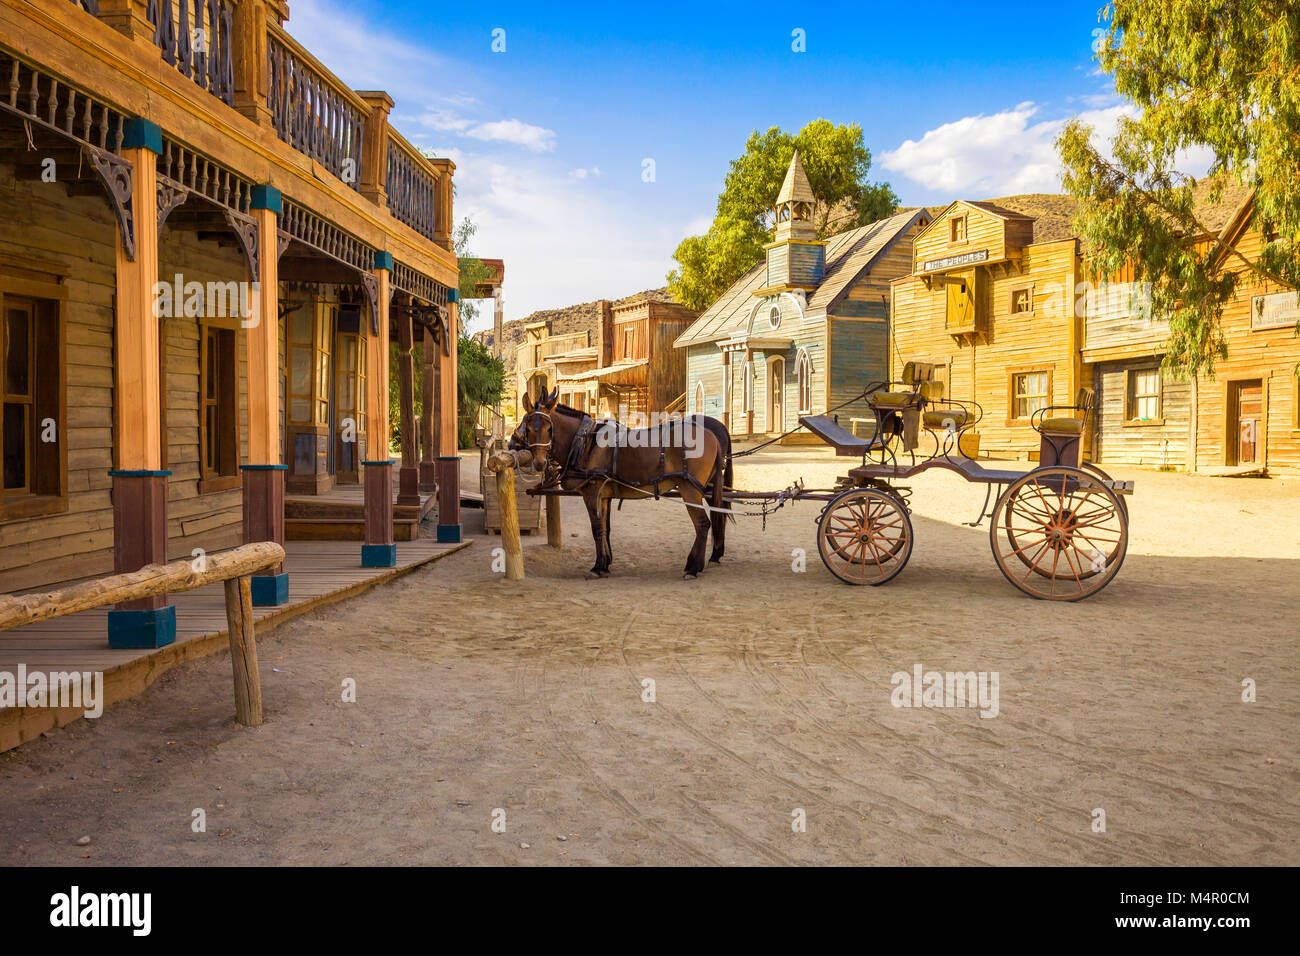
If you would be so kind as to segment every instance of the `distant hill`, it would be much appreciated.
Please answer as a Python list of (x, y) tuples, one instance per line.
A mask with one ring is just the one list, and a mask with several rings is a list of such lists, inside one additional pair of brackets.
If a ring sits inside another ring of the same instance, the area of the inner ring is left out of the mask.
[[(599, 299), (561, 308), (537, 311), (521, 319), (516, 319), (503, 323), (503, 357), (507, 374), (514, 370), (516, 348), (524, 342), (524, 326), (543, 321), (549, 322), (552, 336), (590, 330), (592, 343), (596, 344), (599, 316), (598, 305)], [(658, 301), (675, 301), (664, 286), (610, 301), (615, 306), (645, 297)], [(488, 329), (473, 334), (474, 338), (490, 348), (493, 344), (494, 330)]]

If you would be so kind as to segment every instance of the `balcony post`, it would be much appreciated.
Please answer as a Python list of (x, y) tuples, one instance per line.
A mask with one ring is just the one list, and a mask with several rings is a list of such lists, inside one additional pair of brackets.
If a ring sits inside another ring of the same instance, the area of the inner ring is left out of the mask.
[[(133, 218), (135, 253), (133, 259), (125, 246), (121, 230), (116, 230), (116, 312), (114, 324), (114, 406), (116, 466), (111, 473), (114, 522), (114, 564), (116, 573), (129, 573), (151, 564), (167, 563), (167, 504), (169, 471), (162, 469), (161, 444), (160, 320), (154, 309), (158, 270), (158, 228), (154, 208), (157, 157), (162, 151), (162, 130), (150, 121), (132, 117), (124, 122), (121, 157), (131, 164), (131, 194), (148, 200), (134, 204), (142, 213)], [(175, 609), (164, 594), (120, 605), (108, 613), (108, 635), (110, 648), (155, 648), (173, 643), (176, 631)]]
[(450, 159), (436, 158), (429, 161), (431, 165), (437, 169), (439, 174), (435, 189), (435, 212), (434, 241), (443, 248), (452, 251), (452, 233), (454, 228), (452, 203), (453, 197), (453, 178), (455, 165)]
[(449, 354), (438, 353), (439, 370), (438, 445), (438, 516), (437, 541), (453, 543), (461, 541), (461, 527), (459, 515), (460, 497), (460, 461), (458, 453), (458, 420), (457, 347), (459, 334), (458, 293), (454, 289), (449, 291), (447, 333)]
[(393, 462), (389, 455), (389, 283), (393, 260), (391, 253), (380, 251), (375, 253), (374, 274), (378, 291), (371, 305), (379, 307), (375, 319), (377, 334), (371, 336), (367, 351), (368, 460), (363, 461), (365, 535), (361, 558), (362, 567), (396, 567), (396, 547), (393, 530)]
[(143, 0), (99, 0), (99, 19), (133, 40), (139, 38), (152, 43), (154, 31), (154, 26), (147, 21), (147, 3)]
[(386, 93), (381, 91), (358, 91), (358, 95), (370, 106), (370, 113), (365, 117), (362, 139), (362, 159), (359, 185), (361, 194), (381, 207), (387, 208), (387, 174), (388, 118), (395, 101)]
[(438, 383), (439, 358), (441, 346), (435, 339), (433, 333), (426, 327), (423, 331), (422, 358), (422, 390), (424, 398), (421, 419), (421, 459), (419, 465), (419, 491), (433, 493), (437, 487), (437, 464), (435, 459), (440, 452), (437, 436), (438, 425), (437, 410), (440, 403), (440, 394)]
[(239, 0), (235, 6), (232, 44), (234, 79), (234, 108), (259, 126), (270, 127), (271, 115), (269, 105), (269, 75), (267, 33), (268, 16), (274, 15), (278, 4), (269, 4), (264, 0)]
[[(247, 368), (248, 462), (241, 466), (243, 494), (243, 543), (269, 541), (284, 545), (284, 505), (286, 466), (282, 461), (282, 445), (279, 428), (278, 288), (277, 225), (283, 202), (279, 191), (263, 184), (253, 188), (250, 210), (257, 224), (259, 254), (256, 275), (251, 275), (253, 311), (244, 330)], [(281, 606), (289, 601), (289, 577), (283, 564), (251, 577), (252, 599), (255, 606)]]

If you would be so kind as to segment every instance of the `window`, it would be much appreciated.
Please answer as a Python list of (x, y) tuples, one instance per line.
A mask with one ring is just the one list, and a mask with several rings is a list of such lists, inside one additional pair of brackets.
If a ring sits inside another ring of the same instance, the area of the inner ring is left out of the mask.
[(621, 357), (624, 359), (631, 359), (634, 355), (635, 343), (636, 339), (634, 326), (630, 325), (623, 329), (622, 342), (622, 353)]
[(1127, 420), (1154, 422), (1161, 420), (1161, 381), (1158, 367), (1130, 369), (1127, 376)]
[(754, 387), (752, 362), (746, 361), (743, 371), (743, 408), (744, 412), (749, 413), (753, 411), (753, 395)]
[(702, 380), (697, 380), (695, 392), (695, 413), (700, 414), (704, 413), (705, 392)]
[(967, 240), (967, 220), (965, 216), (953, 217), (950, 221), (950, 238), (952, 243), (965, 243)]
[(59, 301), (6, 295), (0, 297), (0, 315), (0, 397), (4, 408), (0, 416), (0, 443), (3, 449), (3, 481), (0, 487), (1, 518), (11, 518), (62, 510), (64, 488), (61, 434), (64, 427), (60, 313)]
[(1011, 290), (1010, 309), (1011, 314), (1025, 314), (1034, 312), (1034, 299), (1032, 286), (1025, 286)]
[(811, 413), (811, 363), (806, 351), (800, 350), (796, 364), (798, 403), (798, 413), (803, 414)]
[(775, 329), (779, 328), (781, 321), (781, 313), (779, 304), (775, 304), (770, 307), (768, 315), (768, 321), (770, 328)]
[(1011, 407), (1013, 420), (1028, 420), (1034, 412), (1046, 407), (1049, 403), (1050, 387), (1050, 372), (1046, 370), (1034, 370), (1012, 374), (1012, 383)]
[[(238, 477), (239, 441), (237, 401), (238, 389), (236, 353), (236, 332), (232, 329), (203, 326), (201, 330), (202, 342), (200, 385), (200, 435), (201, 473), (204, 481)], [(219, 489), (201, 486), (201, 491)]]

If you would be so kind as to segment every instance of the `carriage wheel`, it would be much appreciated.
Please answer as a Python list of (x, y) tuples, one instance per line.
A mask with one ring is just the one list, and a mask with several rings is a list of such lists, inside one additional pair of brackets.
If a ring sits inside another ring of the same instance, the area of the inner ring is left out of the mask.
[(855, 488), (840, 494), (826, 505), (818, 522), (818, 550), (825, 565), (836, 577), (848, 584), (878, 586), (892, 579), (904, 568), (911, 554), (913, 539), (911, 523), (905, 508), (897, 498), (873, 488)]
[[(1079, 467), (1083, 469), (1094, 473), (1100, 476), (1105, 481), (1112, 481), (1111, 476), (1098, 466), (1090, 462), (1081, 462)], [(1126, 519), (1128, 515), (1127, 510), (1127, 504), (1123, 496), (1116, 495), (1116, 497), (1124, 514)]]
[(990, 544), (1000, 568), (1011, 584), (1033, 597), (1053, 600), (1076, 601), (1096, 593), (1113, 580), (1126, 554), (1128, 515), (1118, 496), (1098, 478), (1078, 468), (1060, 466), (1035, 469), (1010, 485), (995, 506), (990, 529)]

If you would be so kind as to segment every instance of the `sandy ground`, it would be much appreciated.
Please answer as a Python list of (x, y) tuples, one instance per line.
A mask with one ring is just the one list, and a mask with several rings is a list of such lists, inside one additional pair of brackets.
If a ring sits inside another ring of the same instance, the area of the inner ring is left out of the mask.
[[(586, 581), (593, 551), (579, 502), (566, 501), (564, 550), (525, 538), (528, 580), (509, 584), (491, 570), (493, 538), (364, 597), (292, 622), (260, 642), (268, 721), (252, 731), (233, 725), (228, 656), (209, 658), (173, 670), (141, 697), (0, 757), (0, 864), (840, 863), (855, 864), (1300, 864), (1300, 803), (1297, 797), (1297, 599), (1300, 595), (1300, 481), (1211, 479), (1133, 471), (1132, 542), (1119, 578), (1097, 597), (1073, 606), (1036, 602), (1012, 589), (992, 562), (986, 528), (966, 529), (984, 495), (951, 475), (929, 475), (913, 481), (916, 545), (909, 568), (885, 588), (850, 588), (831, 578), (815, 554), (816, 503), (794, 504), (767, 521), (744, 517), (730, 532), (726, 561), (689, 584), (680, 578), (690, 534), (679, 503), (631, 503), (613, 517), (614, 576)], [(890, 675), (921, 664), (925, 670), (999, 672), (1000, 713), (988, 720), (973, 709), (894, 708)], [(824, 487), (846, 464), (822, 450), (781, 450), (750, 459), (737, 471), (741, 487), (777, 488), (797, 476)], [(1241, 701), (1243, 678), (1257, 682), (1257, 703)], [(807, 572), (792, 571), (794, 548), (807, 549)], [(344, 679), (356, 680), (357, 702), (341, 701)], [(206, 811), (207, 832), (192, 832), (194, 809)], [(1093, 832), (1094, 808), (1105, 810), (1106, 831)], [(654, 680), (655, 702), (643, 701), (644, 679)], [(807, 832), (791, 830), (802, 809)]]

